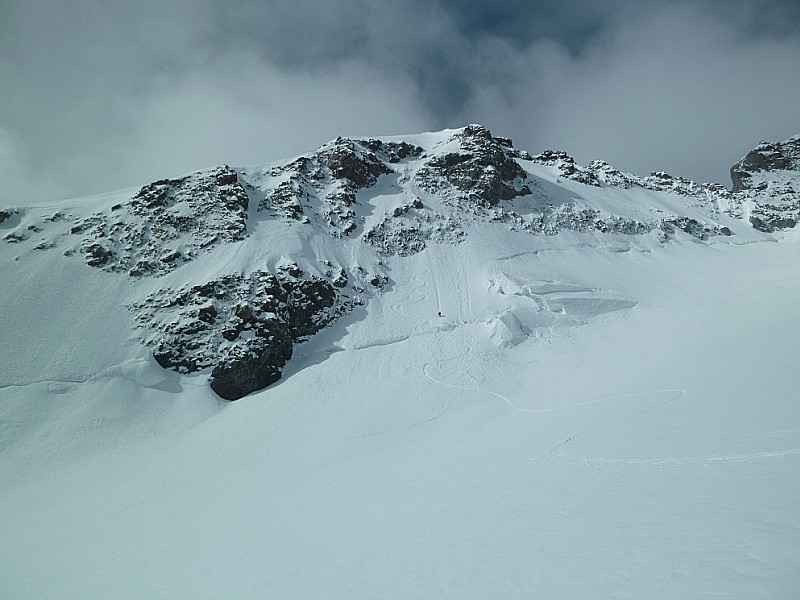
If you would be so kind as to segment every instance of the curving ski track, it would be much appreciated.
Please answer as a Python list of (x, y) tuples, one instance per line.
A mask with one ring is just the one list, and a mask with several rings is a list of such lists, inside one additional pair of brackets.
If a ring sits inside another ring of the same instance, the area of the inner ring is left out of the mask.
[[(718, 462), (740, 462), (800, 455), (800, 448), (793, 448), (785, 450), (752, 452), (704, 456), (677, 456), (649, 458), (640, 458), (626, 457), (618, 458), (590, 457), (564, 454), (560, 451), (576, 439), (588, 433), (603, 428), (603, 424), (583, 430), (565, 438), (550, 450), (549, 454), (552, 458), (556, 458), (578, 462), (585, 465), (629, 465), (672, 466), (677, 467), (693, 465), (706, 465)], [(657, 390), (604, 399), (608, 400), (652, 394), (679, 392), (679, 395), (666, 401), (644, 409), (630, 413), (626, 417), (653, 411), (660, 407), (672, 403), (686, 396), (686, 391), (681, 389), (672, 390)]]

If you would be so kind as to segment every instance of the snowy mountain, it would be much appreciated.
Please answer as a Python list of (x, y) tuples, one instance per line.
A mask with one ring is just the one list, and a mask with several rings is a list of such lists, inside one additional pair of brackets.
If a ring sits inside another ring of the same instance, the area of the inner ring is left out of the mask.
[[(532, 235), (556, 235), (563, 231), (631, 236), (620, 243), (644, 245), (670, 242), (678, 230), (700, 240), (729, 234), (746, 209), (752, 226), (765, 231), (794, 226), (798, 201), (785, 175), (797, 159), (797, 139), (778, 145), (762, 145), (733, 168), (736, 193), (715, 185), (701, 185), (659, 172), (643, 179), (622, 173), (600, 160), (581, 168), (567, 153), (547, 151), (535, 156), (514, 149), (510, 140), (492, 137), (486, 128), (475, 126), (407, 140), (336, 140), (313, 153), (285, 164), (235, 170), (227, 166), (145, 186), (127, 201), (98, 207), (87, 215), (66, 206), (49, 215), (18, 209), (2, 211), (10, 229), (2, 241), (41, 251), (59, 249), (65, 255), (81, 254), (87, 265), (138, 279), (163, 277), (202, 257), (203, 268), (180, 270), (191, 283), (178, 286), (171, 277), (155, 290), (150, 282), (135, 287), (146, 291), (127, 304), (159, 364), (185, 374), (211, 368), (210, 385), (222, 398), (237, 399), (277, 381), (297, 342), (302, 342), (391, 282), (381, 257), (419, 254), (430, 244), (460, 244), (469, 230), (493, 221)], [(208, 268), (216, 253), (242, 241), (243, 251), (264, 261), (256, 270), (231, 261), (229, 269)], [(273, 241), (280, 234), (311, 248), (317, 236), (324, 235), (343, 241), (329, 254), (321, 248), (288, 256)], [(357, 249), (366, 258), (363, 266), (352, 258)], [(506, 319), (493, 319), (498, 327), (505, 327)]]
[(0, 589), (13, 597), (587, 597), (795, 597), (800, 590), (800, 532), (797, 508), (800, 406), (794, 381), (800, 324), (792, 315), (800, 294), (797, 223), (800, 203), (800, 137), (760, 145), (730, 169), (734, 188), (697, 183), (661, 172), (639, 178), (597, 160), (584, 167), (563, 151), (530, 154), (477, 124), (462, 129), (395, 138), (334, 140), (313, 152), (281, 163), (239, 168), (223, 166), (121, 192), (34, 206), (0, 207), (3, 292), (0, 386), (0, 477), (9, 484), (0, 496), (6, 550), (0, 560)]

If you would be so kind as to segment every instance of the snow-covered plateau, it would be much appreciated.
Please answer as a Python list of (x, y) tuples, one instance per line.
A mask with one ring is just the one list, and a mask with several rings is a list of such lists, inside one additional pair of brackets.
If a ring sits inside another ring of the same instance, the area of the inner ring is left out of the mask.
[(762, 598), (794, 600), (800, 597), (800, 397), (797, 381), (800, 332), (800, 137), (760, 145), (731, 168), (733, 190), (658, 173), (638, 178), (597, 160), (583, 167), (562, 151), (529, 154), (476, 124), (462, 129), (394, 138), (338, 139), (307, 155), (283, 162), (244, 168), (220, 167), (109, 194), (0, 210), (0, 599), (390, 598)]

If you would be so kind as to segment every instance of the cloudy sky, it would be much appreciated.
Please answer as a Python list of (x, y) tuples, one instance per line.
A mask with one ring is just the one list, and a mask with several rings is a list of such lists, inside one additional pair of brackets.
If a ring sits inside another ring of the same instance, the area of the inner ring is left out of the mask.
[(391, 135), (458, 127), (477, 121), (534, 153), (549, 148), (565, 149), (583, 163), (599, 157), (626, 171), (643, 175), (657, 169), (699, 180), (729, 183), (727, 168), (761, 139), (782, 140), (800, 132), (800, 8), (798, 0), (541, 0), (402, 0), (172, 0), (168, 2), (97, 0), (0, 0), (0, 205), (87, 194), (136, 185), (222, 163), (241, 165), (266, 162), (306, 152), (339, 135)]

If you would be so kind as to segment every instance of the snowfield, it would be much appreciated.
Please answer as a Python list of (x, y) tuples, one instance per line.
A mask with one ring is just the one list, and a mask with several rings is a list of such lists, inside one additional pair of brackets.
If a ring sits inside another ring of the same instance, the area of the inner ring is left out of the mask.
[[(466, 235), (459, 244), (431, 244), (414, 256), (381, 256), (355, 238), (305, 237), (283, 221), (261, 220), (251, 226), (251, 236), (179, 268), (166, 277), (137, 282), (52, 254), (3, 245), (0, 322), (0, 597), (12, 599), (269, 598), (748, 598), (795, 599), (800, 596), (800, 410), (796, 371), (800, 352), (800, 234), (795, 230), (767, 235), (729, 217), (733, 235), (701, 240), (680, 232), (666, 244), (655, 236), (566, 232), (540, 237), (497, 222), (465, 224)], [(310, 261), (323, 255), (348, 265), (381, 266), (391, 279), (388, 288), (297, 347), (280, 383), (232, 403), (221, 401), (207, 386), (207, 372), (184, 376), (161, 368), (136, 338), (132, 314), (124, 305), (169, 282), (184, 284), (196, 274), (232, 267), (244, 272), (281, 256)], [(363, 219), (395, 207), (388, 188), (372, 203), (360, 202)]]

